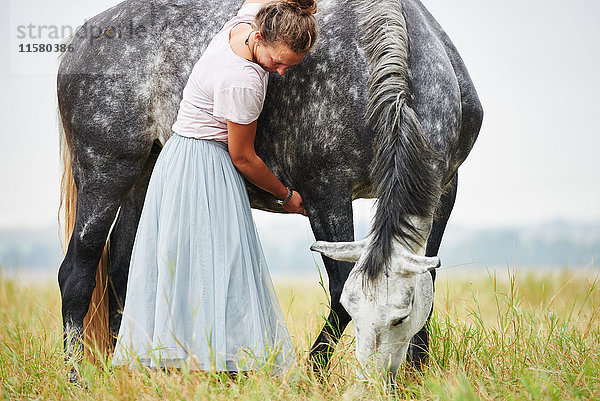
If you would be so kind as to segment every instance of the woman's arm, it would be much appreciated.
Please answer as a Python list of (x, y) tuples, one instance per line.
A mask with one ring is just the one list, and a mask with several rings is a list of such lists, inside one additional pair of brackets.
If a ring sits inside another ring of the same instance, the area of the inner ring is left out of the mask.
[[(271, 193), (279, 199), (285, 199), (288, 195), (288, 190), (265, 164), (260, 157), (255, 154), (254, 143), (256, 132), (257, 122), (255, 121), (247, 125), (239, 124), (227, 120), (228, 134), (228, 143), (229, 153), (233, 163), (243, 176), (258, 187)], [(302, 202), (302, 198), (298, 192), (294, 191), (291, 199), (283, 206), (286, 211), (306, 215)]]

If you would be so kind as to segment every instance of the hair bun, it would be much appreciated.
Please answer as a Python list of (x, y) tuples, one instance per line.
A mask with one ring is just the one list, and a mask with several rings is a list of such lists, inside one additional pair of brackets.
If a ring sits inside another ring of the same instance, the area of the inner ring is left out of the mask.
[(302, 15), (311, 15), (317, 13), (317, 5), (315, 0), (284, 0), (282, 1), (292, 8), (298, 13)]

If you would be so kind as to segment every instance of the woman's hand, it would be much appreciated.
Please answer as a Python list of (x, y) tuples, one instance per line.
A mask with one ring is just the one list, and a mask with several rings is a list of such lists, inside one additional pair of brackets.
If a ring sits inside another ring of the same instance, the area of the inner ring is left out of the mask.
[[(289, 191), (265, 164), (255, 153), (254, 145), (257, 123), (256, 121), (246, 125), (239, 124), (228, 121), (228, 150), (233, 163), (243, 176), (251, 182), (260, 188), (271, 193), (279, 199), (283, 199), (288, 196)], [(292, 196), (288, 202), (282, 206), (287, 212), (301, 214), (306, 216), (306, 212), (303, 206), (302, 198), (297, 191), (293, 191)]]
[(306, 211), (304, 208), (303, 201), (301, 195), (297, 191), (293, 191), (292, 196), (289, 201), (282, 205), (283, 208), (290, 213), (297, 213), (306, 216)]

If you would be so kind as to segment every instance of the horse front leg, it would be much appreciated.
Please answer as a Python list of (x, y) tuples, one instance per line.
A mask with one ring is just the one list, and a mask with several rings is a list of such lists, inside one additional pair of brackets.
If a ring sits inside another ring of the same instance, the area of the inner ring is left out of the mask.
[[(426, 256), (430, 257), (437, 256), (445, 229), (455, 202), (457, 187), (457, 173), (445, 186), (434, 216), (431, 233), (429, 235), (426, 247)], [(407, 359), (416, 369), (421, 370), (428, 360), (429, 350), (429, 337), (428, 324), (431, 312), (428, 321), (420, 331), (413, 337), (407, 354)], [(432, 270), (431, 273), (435, 289), (436, 270)]]
[[(312, 190), (303, 195), (303, 199), (316, 241), (342, 242), (354, 241), (353, 216), (351, 197), (347, 186), (343, 185), (333, 186), (329, 183), (325, 185), (319, 185), (311, 186)], [(345, 282), (354, 264), (349, 262), (338, 261), (322, 256), (329, 280), (329, 289), (331, 301), (329, 315), (319, 335), (311, 348), (310, 357), (315, 370), (327, 370), (330, 359), (337, 343), (351, 318), (340, 302), (340, 299)]]

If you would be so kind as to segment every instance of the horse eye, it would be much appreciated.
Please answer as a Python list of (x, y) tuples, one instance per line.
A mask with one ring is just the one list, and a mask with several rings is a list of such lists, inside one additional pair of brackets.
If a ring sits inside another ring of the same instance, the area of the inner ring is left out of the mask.
[(409, 316), (404, 316), (406, 317), (399, 318), (393, 321), (391, 325), (392, 326), (397, 326), (403, 323), (408, 317)]

